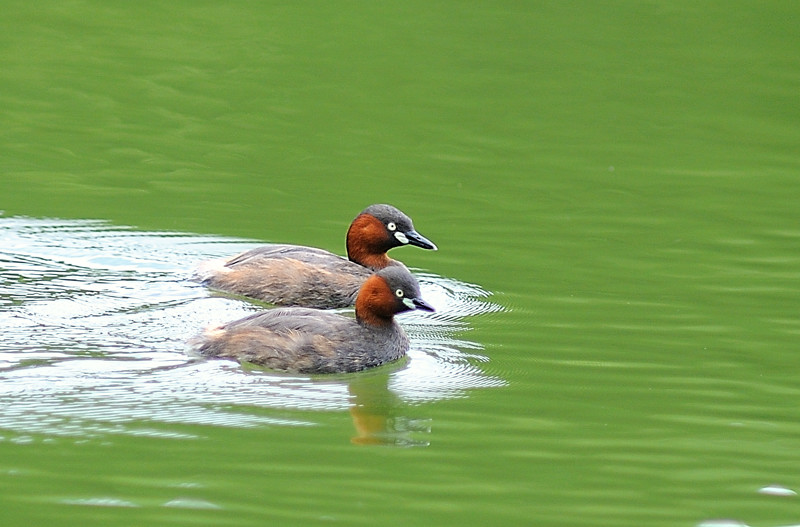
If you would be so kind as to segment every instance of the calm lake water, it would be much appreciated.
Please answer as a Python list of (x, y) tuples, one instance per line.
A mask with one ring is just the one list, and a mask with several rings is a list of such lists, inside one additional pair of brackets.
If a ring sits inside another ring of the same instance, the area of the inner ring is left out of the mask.
[[(6, 2), (0, 15), (0, 518), (4, 525), (469, 525), (779, 527), (800, 524), (800, 185), (800, 3), (779, 1), (411, 2), (392, 4), (366, 2)], [(392, 254), (415, 270), (436, 313), (401, 317), (413, 343), (408, 361), (361, 374), (311, 378), (243, 368), (234, 362), (197, 360), (184, 353), (184, 341), (209, 323), (230, 320), (265, 306), (213, 294), (187, 279), (197, 262), (270, 242), (291, 242), (343, 252), (346, 227), (360, 209), (375, 202), (393, 203), (441, 250), (396, 249)]]

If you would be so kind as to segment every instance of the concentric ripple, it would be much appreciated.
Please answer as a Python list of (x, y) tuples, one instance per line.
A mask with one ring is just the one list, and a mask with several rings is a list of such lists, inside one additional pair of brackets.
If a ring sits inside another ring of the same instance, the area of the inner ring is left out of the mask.
[(247, 427), (265, 425), (314, 426), (314, 414), (308, 413), (299, 418), (286, 418), (279, 410), (324, 410), (369, 409), (372, 399), (392, 400), (395, 407), (445, 398), (464, 397), (470, 389), (503, 386), (504, 380), (485, 374), (479, 365), (487, 360), (479, 344), (458, 338), (468, 326), (468, 317), (500, 310), (479, 287), (419, 271), (422, 294), (438, 308), (435, 314), (412, 313), (401, 319), (413, 342), (408, 361), (383, 371), (380, 391), (360, 389), (359, 375), (315, 378), (249, 370), (229, 361), (199, 361), (185, 354), (185, 340), (209, 324), (235, 319), (263, 307), (240, 300), (215, 295), (188, 279), (194, 266), (202, 260), (232, 254), (255, 246), (252, 242), (167, 232), (141, 232), (96, 221), (46, 220), (14, 217), (0, 219), (0, 307), (0, 322), (5, 332), (0, 347), (0, 428), (23, 433), (88, 436), (111, 433), (183, 437), (187, 434), (163, 426), (173, 423)]

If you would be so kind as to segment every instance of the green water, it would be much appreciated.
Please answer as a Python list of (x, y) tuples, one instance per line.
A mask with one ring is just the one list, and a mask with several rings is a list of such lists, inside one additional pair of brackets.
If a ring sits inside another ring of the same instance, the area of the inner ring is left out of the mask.
[[(0, 17), (0, 294), (5, 334), (0, 340), (0, 517), (5, 525), (265, 525), (699, 525), (722, 517), (754, 527), (800, 524), (799, 498), (759, 490), (772, 485), (800, 491), (799, 337), (800, 333), (800, 4), (788, 1), (668, 2), (116, 2), (5, 2)], [(404, 368), (331, 381), (287, 378), (216, 363), (188, 363), (178, 343), (209, 319), (230, 317), (250, 308), (185, 285), (183, 273), (201, 257), (234, 253), (241, 239), (301, 243), (342, 253), (345, 226), (366, 204), (392, 202), (413, 217), (417, 228), (441, 248), (435, 253), (400, 248), (393, 256), (432, 275), (424, 285), (438, 297), (448, 331), (429, 335), (424, 319), (410, 322), (420, 348)], [(478, 284), (502, 312), (459, 297), (465, 284)], [(359, 427), (376, 420), (386, 441), (363, 441)], [(70, 220), (101, 219), (110, 224), (70, 224)]]

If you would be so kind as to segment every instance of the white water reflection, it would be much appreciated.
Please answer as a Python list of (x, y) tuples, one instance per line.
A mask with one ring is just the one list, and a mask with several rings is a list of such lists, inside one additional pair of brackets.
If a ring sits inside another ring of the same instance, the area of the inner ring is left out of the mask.
[[(184, 354), (185, 340), (209, 324), (238, 318), (261, 307), (241, 300), (212, 295), (206, 289), (189, 280), (192, 268), (200, 261), (249, 249), (255, 244), (236, 240), (160, 232), (140, 232), (95, 221), (71, 221), (0, 217), (0, 324), (4, 328), (0, 349), (0, 428), (17, 432), (83, 436), (110, 433), (179, 436), (187, 435), (154, 424), (175, 423), (232, 426), (315, 425), (313, 413), (287, 418), (275, 410), (341, 410), (369, 407), (376, 390), (360, 388), (362, 375), (308, 378), (258, 370), (248, 372), (232, 361), (198, 361)], [(384, 373), (382, 406), (388, 396), (394, 406), (465, 396), (470, 389), (503, 386), (504, 380), (484, 374), (479, 364), (487, 360), (479, 344), (458, 338), (469, 330), (468, 317), (499, 310), (478, 287), (426, 273), (419, 273), (423, 296), (438, 309), (434, 314), (410, 313), (399, 318), (413, 340), (406, 365), (391, 367)]]

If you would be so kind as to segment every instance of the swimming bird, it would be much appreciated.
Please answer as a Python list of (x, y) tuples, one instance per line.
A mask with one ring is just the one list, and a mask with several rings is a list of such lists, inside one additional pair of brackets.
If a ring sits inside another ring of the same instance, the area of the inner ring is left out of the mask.
[(195, 273), (195, 278), (210, 288), (257, 299), (280, 306), (300, 306), (326, 309), (351, 306), (355, 301), (360, 287), (374, 271), (391, 266), (403, 266), (403, 264), (388, 257), (387, 251), (395, 247), (411, 245), (430, 250), (437, 250), (436, 245), (415, 230), (411, 219), (397, 208), (386, 204), (375, 204), (364, 209), (351, 223), (346, 236), (347, 259), (318, 248), (282, 244), (262, 246), (245, 252), (226, 260), (214, 260), (201, 264)]
[(193, 351), (202, 356), (237, 360), (279, 370), (301, 373), (340, 373), (361, 371), (400, 359), (409, 349), (409, 340), (401, 326), (393, 319), (395, 314), (417, 309), (434, 312), (433, 307), (422, 299), (417, 281), (404, 266), (389, 266), (371, 275), (360, 288), (355, 303), (355, 319), (323, 310), (297, 307), (277, 308), (254, 314), (241, 319), (208, 329), (189, 343)]

